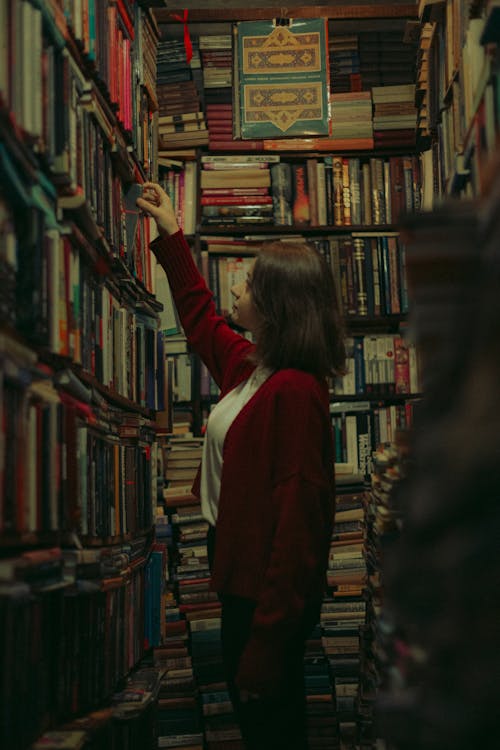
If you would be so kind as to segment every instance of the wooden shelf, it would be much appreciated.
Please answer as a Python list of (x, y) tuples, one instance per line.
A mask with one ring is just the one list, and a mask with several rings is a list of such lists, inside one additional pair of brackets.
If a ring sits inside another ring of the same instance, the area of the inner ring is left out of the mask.
[[(298, 2), (294, 4), (293, 0), (285, 8), (281, 5), (267, 5), (263, 7), (248, 7), (247, 0), (225, 2), (222, 0), (217, 3), (217, 8), (213, 8), (213, 3), (201, 0), (188, 1), (183, 3), (182, 7), (188, 10), (188, 22), (210, 22), (252, 20), (267, 20), (282, 16), (290, 18), (309, 18), (326, 17), (330, 19), (402, 19), (418, 17), (418, 9), (416, 5), (411, 3), (374, 3), (368, 4), (314, 5), (307, 6)], [(159, 24), (176, 22), (172, 16), (174, 12), (167, 9), (157, 9), (153, 11)]]
[(201, 236), (210, 235), (219, 235), (223, 234), (234, 235), (256, 235), (279, 234), (303, 234), (310, 235), (343, 234), (348, 234), (360, 232), (367, 233), (384, 233), (397, 231), (395, 225), (379, 224), (381, 225), (352, 225), (348, 226), (326, 225), (319, 226), (299, 225), (292, 226), (268, 224), (264, 225), (242, 224), (215, 224), (211, 225), (200, 225), (198, 232)]

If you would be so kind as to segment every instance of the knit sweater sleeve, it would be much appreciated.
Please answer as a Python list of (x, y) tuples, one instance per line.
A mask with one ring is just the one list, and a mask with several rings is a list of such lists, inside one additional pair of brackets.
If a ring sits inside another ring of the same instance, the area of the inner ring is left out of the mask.
[(253, 346), (248, 340), (233, 330), (222, 316), (217, 313), (212, 294), (198, 270), (181, 229), (168, 237), (159, 237), (151, 243), (151, 247), (167, 275), (175, 304), (188, 342), (205, 363), (217, 384), (222, 388), (224, 376), (228, 374), (229, 364), (241, 363)]

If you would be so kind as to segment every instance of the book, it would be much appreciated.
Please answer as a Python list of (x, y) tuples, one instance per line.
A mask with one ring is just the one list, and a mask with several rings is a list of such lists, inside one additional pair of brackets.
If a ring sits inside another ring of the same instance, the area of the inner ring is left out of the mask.
[(291, 168), (292, 182), (292, 216), (294, 224), (310, 224), (310, 198), (308, 180), (307, 164), (304, 161), (303, 163), (293, 164)]
[(218, 171), (206, 170), (202, 170), (200, 176), (200, 185), (201, 189), (219, 187), (270, 187), (271, 183), (270, 173), (269, 169), (254, 168), (242, 170), (238, 169), (216, 170)]
[(352, 151), (373, 150), (374, 144), (373, 136), (368, 137), (354, 138), (305, 137), (289, 138), (266, 138), (263, 142), (263, 147), (264, 151), (280, 151), (284, 152), (289, 151), (329, 151), (333, 152)]
[(242, 21), (235, 25), (235, 52), (238, 64), (238, 86), (234, 92), (234, 108), (239, 111), (239, 136), (244, 139), (267, 138), (316, 134), (327, 135), (329, 131), (328, 114), (329, 71), (327, 49), (327, 19), (295, 19), (288, 25), (278, 25), (271, 21)]

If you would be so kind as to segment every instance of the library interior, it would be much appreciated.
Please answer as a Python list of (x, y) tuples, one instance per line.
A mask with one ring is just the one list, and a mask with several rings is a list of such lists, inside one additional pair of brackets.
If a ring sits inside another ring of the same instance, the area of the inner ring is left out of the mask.
[[(0, 0), (0, 747), (4, 750), (465, 750), (497, 745), (500, 687), (500, 398), (500, 0), (347, 0), (251, 4), (236, 0)], [(323, 352), (314, 352), (319, 315), (330, 323)]]

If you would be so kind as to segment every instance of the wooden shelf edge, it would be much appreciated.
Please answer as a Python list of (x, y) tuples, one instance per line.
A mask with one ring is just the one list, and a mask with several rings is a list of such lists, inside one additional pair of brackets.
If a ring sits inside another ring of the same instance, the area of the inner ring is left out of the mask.
[[(414, 4), (407, 4), (395, 5), (386, 3), (382, 4), (353, 5), (349, 6), (323, 5), (301, 6), (286, 8), (286, 17), (293, 18), (313, 18), (324, 17), (335, 20), (363, 19), (404, 18), (416, 19), (418, 15), (418, 6)], [(248, 8), (220, 8), (188, 9), (188, 22), (211, 22), (253, 20), (268, 20), (283, 15), (283, 8), (276, 7)], [(165, 9), (155, 9), (154, 13), (158, 24), (173, 23), (179, 23), (172, 18), (172, 11)]]

